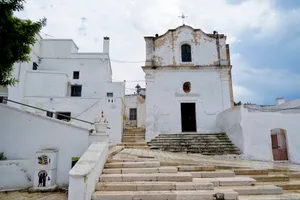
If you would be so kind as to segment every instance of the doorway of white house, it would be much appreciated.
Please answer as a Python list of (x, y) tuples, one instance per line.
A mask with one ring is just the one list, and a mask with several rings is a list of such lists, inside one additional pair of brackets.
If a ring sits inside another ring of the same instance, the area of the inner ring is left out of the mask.
[(271, 130), (271, 138), (272, 146), (273, 160), (276, 161), (287, 161), (288, 159), (288, 147), (286, 138), (286, 130), (281, 128), (276, 128)]

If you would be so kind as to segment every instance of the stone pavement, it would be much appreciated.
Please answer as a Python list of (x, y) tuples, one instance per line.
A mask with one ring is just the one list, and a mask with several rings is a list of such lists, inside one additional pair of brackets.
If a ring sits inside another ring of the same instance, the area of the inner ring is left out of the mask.
[(291, 170), (300, 171), (300, 165), (293, 164), (287, 163), (269, 162), (259, 161), (251, 161), (239, 159), (227, 158), (222, 157), (206, 156), (199, 154), (176, 153), (158, 150), (142, 149), (136, 149), (126, 148), (116, 155), (115, 154), (114, 158), (119, 159), (135, 159), (144, 156), (149, 157), (153, 157), (159, 161), (160, 161), (163, 166), (164, 164), (169, 165), (173, 163), (174, 165), (178, 164), (191, 165), (213, 165), (217, 167), (221, 167), (243, 168), (266, 169), (266, 168), (270, 169)]
[(11, 192), (3, 193), (5, 192), (0, 192), (0, 200), (67, 200), (68, 198), (66, 193), (37, 193), (19, 192)]

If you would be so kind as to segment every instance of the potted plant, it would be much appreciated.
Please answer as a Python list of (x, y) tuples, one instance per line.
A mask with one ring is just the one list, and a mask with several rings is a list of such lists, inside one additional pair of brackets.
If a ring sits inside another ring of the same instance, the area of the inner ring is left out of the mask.
[(102, 110), (102, 115), (99, 121), (97, 118), (94, 123), (95, 127), (96, 133), (106, 133), (108, 124), (108, 122), (104, 117), (103, 112)]

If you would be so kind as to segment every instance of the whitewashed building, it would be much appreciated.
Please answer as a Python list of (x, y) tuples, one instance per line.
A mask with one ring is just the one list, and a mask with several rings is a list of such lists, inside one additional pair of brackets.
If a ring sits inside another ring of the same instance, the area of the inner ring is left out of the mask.
[(179, 133), (186, 132), (209, 133), (220, 132), (220, 128), (217, 125), (216, 120), (217, 114), (233, 106), (233, 98), (229, 46), (226, 42), (226, 35), (216, 33), (208, 34), (199, 29), (195, 29), (187, 25), (183, 25), (177, 28), (169, 30), (164, 34), (159, 36), (157, 33), (155, 37), (145, 37), (146, 45), (146, 59), (145, 66), (142, 67), (145, 73), (146, 85), (146, 139), (149, 140), (161, 133)]
[[(27, 63), (19, 63), (15, 64), (13, 74), (19, 81), (14, 87), (8, 87), (8, 99), (68, 116), (94, 123), (95, 119), (100, 119), (103, 110), (104, 116), (108, 121), (110, 129), (109, 130), (110, 138), (112, 142), (120, 142), (123, 130), (124, 99), (125, 93), (125, 82), (112, 82), (112, 72), (109, 54), (109, 37), (104, 37), (102, 53), (84, 53), (78, 52), (78, 48), (72, 39), (43, 39), (39, 36), (38, 40), (32, 49), (30, 56), (31, 60)], [(68, 118), (59, 115), (55, 115), (56, 118), (66, 120), (89, 129), (94, 129), (93, 125)], [(28, 108), (24, 106), (8, 102), (8, 104), (24, 109), (44, 115), (52, 116), (52, 114), (37, 110)]]
[(145, 128), (146, 108), (146, 103), (145, 88), (138, 88), (139, 86), (138, 84), (137, 86), (137, 92), (133, 94), (129, 94), (125, 96), (125, 118), (126, 116), (125, 125), (127, 126), (131, 126), (141, 128)]
[(251, 105), (246, 105), (236, 106), (219, 113), (217, 117), (217, 123), (221, 130), (227, 133), (232, 142), (241, 150), (246, 158), (252, 160), (275, 161), (288, 161), (292, 163), (300, 163), (300, 138), (299, 134), (300, 126), (299, 122), (300, 114), (300, 99), (297, 99), (285, 102), (283, 98), (276, 98), (276, 105), (269, 106)]

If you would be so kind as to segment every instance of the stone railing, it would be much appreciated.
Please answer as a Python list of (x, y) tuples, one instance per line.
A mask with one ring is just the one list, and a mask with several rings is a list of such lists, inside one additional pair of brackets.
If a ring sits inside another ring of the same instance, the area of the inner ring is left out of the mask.
[(90, 146), (86, 151), (81, 157), (74, 167), (70, 170), (69, 175), (69, 188), (68, 199), (77, 200), (90, 200), (92, 195), (95, 190), (97, 182), (98, 184), (100, 174), (101, 174), (108, 156), (108, 142), (93, 142)]

